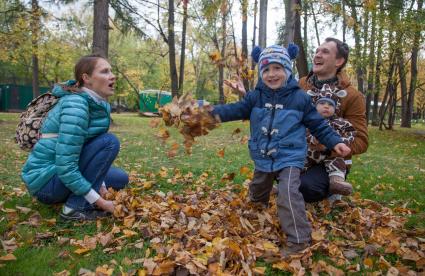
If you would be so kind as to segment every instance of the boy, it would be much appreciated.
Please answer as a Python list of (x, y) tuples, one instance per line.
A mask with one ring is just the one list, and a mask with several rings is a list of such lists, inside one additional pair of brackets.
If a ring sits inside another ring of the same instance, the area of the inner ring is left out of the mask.
[[(253, 54), (254, 60), (258, 61), (260, 79), (255, 90), (248, 92), (242, 100), (236, 103), (215, 106), (211, 113), (219, 118), (222, 122), (245, 119), (250, 119), (250, 125), (251, 137), (248, 144), (251, 157), (256, 165), (253, 179), (249, 187), (249, 196), (251, 201), (267, 205), (274, 180), (278, 180), (278, 192), (277, 202), (279, 221), (288, 241), (287, 245), (281, 252), (283, 257), (300, 252), (309, 246), (311, 239), (311, 227), (307, 219), (303, 197), (299, 191), (300, 179), (300, 173), (304, 165), (307, 150), (306, 135), (306, 127), (329, 149), (335, 150), (338, 155), (343, 156), (349, 154), (350, 150), (342, 141), (340, 136), (332, 130), (326, 122), (316, 111), (309, 96), (299, 88), (296, 80), (292, 77), (291, 60), (296, 57), (297, 51), (290, 47), (288, 49), (275, 45), (262, 50), (254, 49)], [(255, 56), (255, 52), (260, 54)]]
[[(311, 90), (307, 91), (316, 105), (316, 108), (319, 114), (323, 116), (331, 127), (341, 136), (344, 143), (348, 145), (354, 141), (355, 134), (355, 130), (351, 123), (344, 119), (336, 116), (336, 112), (340, 106), (340, 99), (346, 96), (348, 92), (337, 88), (333, 89), (326, 83), (321, 90), (314, 92)], [(351, 184), (345, 181), (346, 171), (346, 166), (345, 161), (342, 157), (329, 156), (330, 152), (322, 151), (321, 146), (311, 134), (307, 134), (308, 152), (305, 167), (307, 169), (316, 164), (323, 163), (329, 176), (329, 193), (335, 195), (350, 195), (353, 189)]]

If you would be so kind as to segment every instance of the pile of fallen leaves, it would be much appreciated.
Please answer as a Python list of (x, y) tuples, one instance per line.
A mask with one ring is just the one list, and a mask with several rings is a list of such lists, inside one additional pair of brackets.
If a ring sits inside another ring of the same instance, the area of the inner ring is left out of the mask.
[[(364, 268), (374, 271), (387, 271), (389, 275), (406, 274), (415, 275), (414, 270), (423, 271), (425, 263), (425, 239), (418, 237), (418, 233), (408, 231), (403, 228), (405, 220), (402, 216), (394, 214), (394, 211), (375, 202), (354, 197), (350, 202), (331, 208), (327, 201), (314, 205), (308, 205), (308, 215), (313, 227), (313, 245), (301, 253), (285, 260), (280, 257), (279, 248), (285, 244), (285, 237), (282, 233), (277, 218), (275, 200), (273, 195), (270, 209), (260, 209), (246, 201), (247, 188), (234, 192), (235, 187), (230, 185), (220, 190), (212, 190), (206, 185), (197, 187), (196, 191), (188, 191), (183, 195), (159, 192), (152, 195), (140, 196), (138, 188), (109, 193), (110, 198), (115, 200), (116, 206), (114, 215), (123, 221), (124, 235), (138, 234), (149, 242), (149, 248), (157, 253), (154, 257), (149, 255), (138, 261), (144, 265), (143, 273), (157, 275), (168, 274), (179, 271), (183, 275), (193, 274), (204, 275), (208, 273), (212, 275), (243, 275), (264, 274), (266, 267), (257, 263), (260, 259), (271, 264), (273, 268), (301, 275), (309, 271), (315, 275), (322, 272), (334, 275), (343, 275), (348, 272), (357, 272)], [(321, 260), (317, 261), (312, 258), (314, 251), (328, 257), (328, 261)], [(396, 211), (406, 214), (409, 210), (402, 208)], [(331, 212), (333, 219), (327, 217)]]
[[(84, 268), (79, 268), (78, 275), (111, 275), (120, 271), (122, 275), (167, 275), (175, 273), (179, 275), (263, 275), (266, 271), (265, 263), (269, 263), (272, 268), (300, 275), (310, 272), (313, 276), (322, 273), (336, 275), (371, 272), (375, 275), (420, 275), (425, 270), (425, 242), (423, 230), (404, 230), (405, 217), (412, 211), (403, 207), (391, 209), (372, 201), (353, 196), (348, 203), (330, 207), (327, 201), (307, 206), (309, 219), (313, 228), (311, 247), (288, 259), (281, 259), (278, 249), (285, 244), (285, 238), (280, 229), (276, 214), (275, 195), (272, 195), (270, 208), (261, 209), (246, 201), (247, 191), (245, 186), (237, 190), (231, 180), (222, 177), (227, 185), (219, 190), (214, 190), (204, 183), (209, 176), (205, 172), (197, 179), (191, 173), (183, 174), (177, 170), (173, 172), (172, 183), (179, 184), (195, 185), (197, 190), (188, 190), (183, 195), (158, 191), (150, 195), (140, 194), (152, 185), (144, 185), (150, 181), (138, 179), (134, 187), (117, 192), (110, 190), (107, 198), (115, 200), (115, 222), (97, 220), (97, 233), (92, 236), (87, 235), (80, 239), (66, 237), (69, 230), (37, 232), (31, 241), (23, 241), (13, 229), (4, 234), (1, 243), (6, 255), (0, 256), (0, 264), (16, 260), (13, 252), (25, 242), (38, 246), (47, 240), (62, 246), (73, 246), (72, 252), (65, 249), (58, 254), (59, 259), (74, 258), (75, 255), (90, 256), (90, 252), (100, 247), (105, 254), (111, 255), (111, 260), (92, 271)], [(55, 219), (43, 219), (38, 212), (25, 207), (4, 208), (0, 202), (0, 209), (11, 222), (21, 213), (29, 216), (27, 220), (19, 223), (35, 226), (56, 224)], [(140, 250), (140, 254), (132, 259), (129, 255), (119, 262), (113, 259), (114, 254), (129, 248)], [(54, 274), (62, 276), (70, 275), (68, 269)], [(126, 271), (122, 265), (137, 267)], [(313, 258), (318, 253), (323, 257)]]
[[(192, 146), (195, 141), (195, 137), (206, 135), (213, 129), (217, 127), (219, 123), (211, 114), (211, 106), (208, 105), (204, 106), (199, 106), (198, 101), (193, 98), (191, 94), (186, 94), (178, 99), (176, 97), (168, 104), (159, 109), (166, 126), (174, 126), (178, 128), (180, 132), (184, 137), (184, 144), (187, 153), (191, 153)], [(160, 129), (159, 137), (165, 140), (170, 136), (168, 131), (165, 129)], [(158, 125), (153, 122), (152, 126)]]

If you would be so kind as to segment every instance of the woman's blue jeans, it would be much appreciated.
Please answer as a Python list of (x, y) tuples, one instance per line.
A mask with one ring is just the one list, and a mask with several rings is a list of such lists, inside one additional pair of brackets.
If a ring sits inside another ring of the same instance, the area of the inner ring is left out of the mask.
[[(89, 140), (83, 147), (80, 155), (79, 164), (79, 169), (86, 180), (92, 183), (92, 189), (99, 193), (103, 180), (107, 188), (111, 187), (115, 190), (123, 189), (128, 184), (129, 180), (128, 176), (123, 170), (111, 166), (118, 153), (120, 148), (120, 142), (114, 134), (106, 133)], [(57, 175), (54, 175), (46, 185), (42, 189), (34, 194), (40, 202), (47, 204), (65, 203), (66, 206), (73, 209), (82, 211), (94, 209), (93, 205), (89, 204), (84, 197), (73, 194), (61, 181)]]

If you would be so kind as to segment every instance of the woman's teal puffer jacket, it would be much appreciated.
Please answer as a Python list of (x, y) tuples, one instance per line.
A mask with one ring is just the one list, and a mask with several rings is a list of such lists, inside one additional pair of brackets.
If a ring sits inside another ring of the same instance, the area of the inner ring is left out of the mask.
[[(108, 131), (110, 123), (110, 106), (105, 100), (98, 103), (89, 95), (85, 92), (73, 93), (63, 90), (60, 85), (56, 85), (53, 89), (52, 93), (60, 98), (58, 102), (49, 112), (42, 125), (41, 133), (58, 133), (58, 138), (42, 138), (36, 143), (23, 168), (21, 176), (31, 194), (35, 193), (39, 190), (56, 174), (65, 186), (69, 188), (75, 195), (84, 195), (90, 191), (92, 184), (84, 178), (79, 169), (78, 163), (82, 148), (85, 142), (90, 139)], [(76, 83), (73, 81), (67, 81), (68, 86)]]

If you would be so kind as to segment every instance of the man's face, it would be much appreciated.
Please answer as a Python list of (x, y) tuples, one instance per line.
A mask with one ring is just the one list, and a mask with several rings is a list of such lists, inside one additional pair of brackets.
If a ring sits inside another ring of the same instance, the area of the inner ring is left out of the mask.
[(336, 43), (332, 41), (328, 42), (323, 42), (316, 50), (316, 52), (313, 58), (313, 67), (312, 69), (314, 74), (316, 74), (319, 79), (329, 79), (335, 76), (338, 69), (344, 62), (344, 58), (337, 58), (337, 50)]

